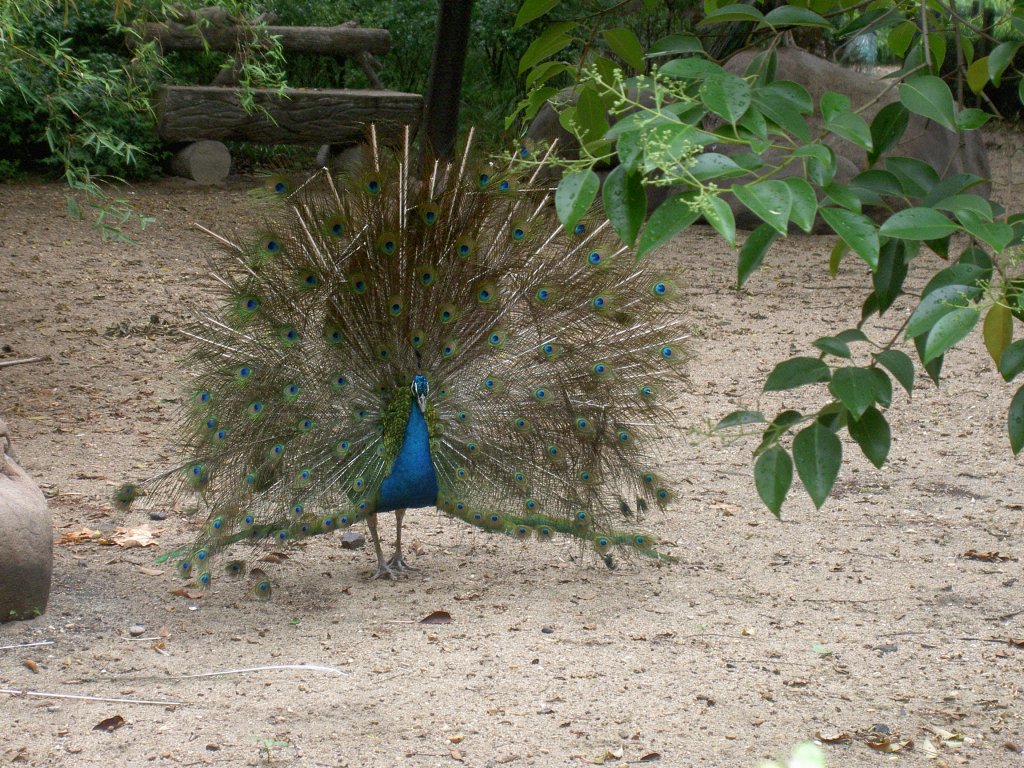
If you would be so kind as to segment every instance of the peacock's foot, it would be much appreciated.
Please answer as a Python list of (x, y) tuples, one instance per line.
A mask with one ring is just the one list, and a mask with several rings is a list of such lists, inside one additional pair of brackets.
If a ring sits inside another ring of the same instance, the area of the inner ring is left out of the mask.
[(399, 570), (384, 562), (379, 562), (376, 572), (371, 576), (370, 580), (397, 580), (402, 577), (403, 573)]
[(400, 551), (396, 551), (388, 561), (386, 565), (392, 570), (398, 573), (405, 573), (416, 570), (416, 568), (408, 564), (404, 559)]

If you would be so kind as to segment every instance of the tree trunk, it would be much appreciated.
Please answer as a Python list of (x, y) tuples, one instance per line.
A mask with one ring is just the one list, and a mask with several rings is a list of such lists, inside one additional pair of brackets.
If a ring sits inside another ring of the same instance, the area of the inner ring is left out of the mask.
[(424, 119), (426, 140), (429, 148), (437, 157), (452, 158), (458, 127), (458, 118), (464, 69), (469, 36), (472, 11), (472, 0), (439, 0), (438, 24)]

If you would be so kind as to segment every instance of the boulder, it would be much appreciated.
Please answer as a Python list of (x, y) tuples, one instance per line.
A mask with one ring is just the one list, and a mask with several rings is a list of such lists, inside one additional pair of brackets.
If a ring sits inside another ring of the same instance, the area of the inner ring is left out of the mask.
[(33, 618), (45, 612), (50, 591), (52, 567), (52, 524), (45, 498), (40, 489), (16, 462), (13, 457), (6, 425), (0, 418), (0, 622), (11, 620)]
[[(869, 123), (881, 108), (898, 99), (897, 89), (891, 83), (839, 65), (795, 47), (782, 47), (777, 50), (776, 79), (796, 82), (806, 88), (817, 106), (826, 91), (838, 92), (850, 98), (853, 109), (864, 108), (861, 114)], [(987, 180), (990, 176), (989, 163), (980, 130), (957, 134), (919, 115), (911, 115), (908, 126), (901, 140), (886, 154), (916, 158), (931, 165), (942, 178), (959, 173), (970, 173)], [(560, 153), (568, 157), (577, 157), (578, 145), (574, 137), (560, 125), (556, 109), (547, 103), (537, 114), (526, 134), (531, 141), (548, 143), (557, 140)], [(825, 140), (836, 154), (836, 181), (845, 184), (868, 166), (865, 151), (840, 137), (830, 136)], [(762, 223), (731, 195), (724, 196), (732, 208), (739, 227), (751, 229)], [(727, 70), (742, 76), (757, 52), (743, 51), (730, 58), (723, 67)], [(648, 211), (652, 210), (671, 194), (682, 190), (670, 187), (648, 186)], [(735, 154), (748, 150), (744, 147), (722, 143), (706, 149), (724, 154)], [(573, 102), (576, 96), (570, 88), (559, 93), (553, 100), (560, 108)], [(820, 132), (822, 125), (820, 113), (806, 117), (812, 136)], [(802, 165), (792, 164), (773, 176), (777, 178), (802, 174)], [(778, 162), (782, 151), (770, 150), (762, 156), (767, 163)], [(723, 188), (749, 180), (750, 176), (716, 182)], [(986, 182), (970, 190), (987, 197), (991, 186)], [(603, 179), (610, 167), (594, 168)], [(549, 176), (544, 179), (553, 185), (558, 180)]]
[[(869, 123), (883, 107), (898, 100), (898, 94), (891, 82), (880, 80), (852, 69), (848, 69), (798, 48), (784, 47), (777, 50), (776, 80), (794, 81), (808, 90), (816, 107), (827, 90), (849, 96), (853, 110), (864, 108), (860, 113)], [(885, 154), (914, 158), (930, 164), (942, 178), (959, 173), (973, 174), (986, 180), (991, 177), (987, 154), (980, 131), (970, 131), (960, 134), (949, 130), (919, 115), (911, 115), (907, 128), (899, 142)], [(867, 167), (866, 151), (847, 141), (831, 135), (824, 140), (836, 154), (837, 165), (835, 181), (845, 184)], [(761, 222), (732, 196), (727, 196), (740, 227), (753, 228)], [(728, 71), (742, 75), (758, 52), (743, 51), (730, 58), (723, 67)], [(820, 112), (806, 117), (811, 136), (818, 134), (822, 128)], [(716, 151), (726, 154), (741, 152), (745, 149), (725, 144), (717, 146)], [(790, 166), (773, 177), (781, 178), (801, 173), (801, 167)], [(987, 197), (992, 189), (988, 182), (975, 187), (970, 191)], [(779, 159), (781, 152), (769, 150), (761, 157), (771, 164)], [(722, 187), (745, 181), (742, 177), (721, 183)]]

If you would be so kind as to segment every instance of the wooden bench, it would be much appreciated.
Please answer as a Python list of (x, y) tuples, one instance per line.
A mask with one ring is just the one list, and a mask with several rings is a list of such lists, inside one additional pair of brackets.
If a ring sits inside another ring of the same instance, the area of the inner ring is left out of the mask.
[[(359, 28), (350, 23), (331, 27), (295, 27), (267, 26), (264, 33), (279, 37), (283, 50), (357, 60), (373, 86), (373, 90), (288, 88), (283, 93), (270, 89), (251, 90), (256, 109), (247, 112), (240, 97), (243, 90), (222, 73), (211, 85), (175, 85), (160, 87), (155, 102), (159, 138), (171, 144), (184, 144), (171, 159), (171, 172), (206, 184), (224, 181), (230, 168), (230, 152), (222, 142), (230, 140), (272, 144), (303, 144), (324, 145), (319, 158), (328, 157), (327, 148), (339, 148), (359, 143), (369, 123), (375, 123), (378, 136), (384, 142), (397, 141), (405, 125), (417, 128), (424, 103), (421, 95), (384, 90), (377, 75), (374, 55), (388, 52), (391, 38), (387, 30)], [(196, 50), (235, 51), (252, 31), (221, 20), (219, 24), (183, 24), (174, 21), (144, 24), (138, 29), (143, 40), (155, 40), (162, 50)]]

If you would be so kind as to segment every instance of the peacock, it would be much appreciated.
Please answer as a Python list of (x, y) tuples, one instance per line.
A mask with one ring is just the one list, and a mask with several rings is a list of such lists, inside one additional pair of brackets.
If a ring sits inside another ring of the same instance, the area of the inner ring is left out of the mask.
[[(677, 282), (637, 259), (595, 212), (567, 228), (554, 216), (553, 191), (537, 182), (546, 154), (523, 146), (503, 162), (474, 160), (472, 131), (454, 160), (416, 161), (407, 132), (401, 147), (384, 148), (371, 128), (362, 161), (335, 174), (323, 169), (301, 183), (272, 178), (260, 227), (235, 240), (204, 230), (219, 243), (209, 260), (220, 306), (195, 312), (187, 368), (192, 372), (179, 423), (189, 461), (145, 482), (123, 484), (114, 495), (122, 509), (144, 495), (173, 498), (190, 491), (208, 516), (194, 544), (180, 554), (179, 573), (203, 586), (210, 583), (215, 554), (241, 543), (257, 551), (366, 522), (376, 555), (374, 578), (394, 579), (409, 568), (400, 543), (406, 510), (429, 507), (477, 528), (526, 540), (574, 539), (614, 568), (613, 551), (670, 561), (653, 536), (634, 528), (651, 506), (667, 507), (674, 494), (655, 469), (655, 457), (678, 430), (671, 397), (685, 379), (686, 337)], [(223, 567), (228, 575), (250, 574), (257, 597), (271, 594), (265, 572), (234, 558)], [(395, 513), (395, 551), (386, 558), (378, 531), (378, 515)]]

